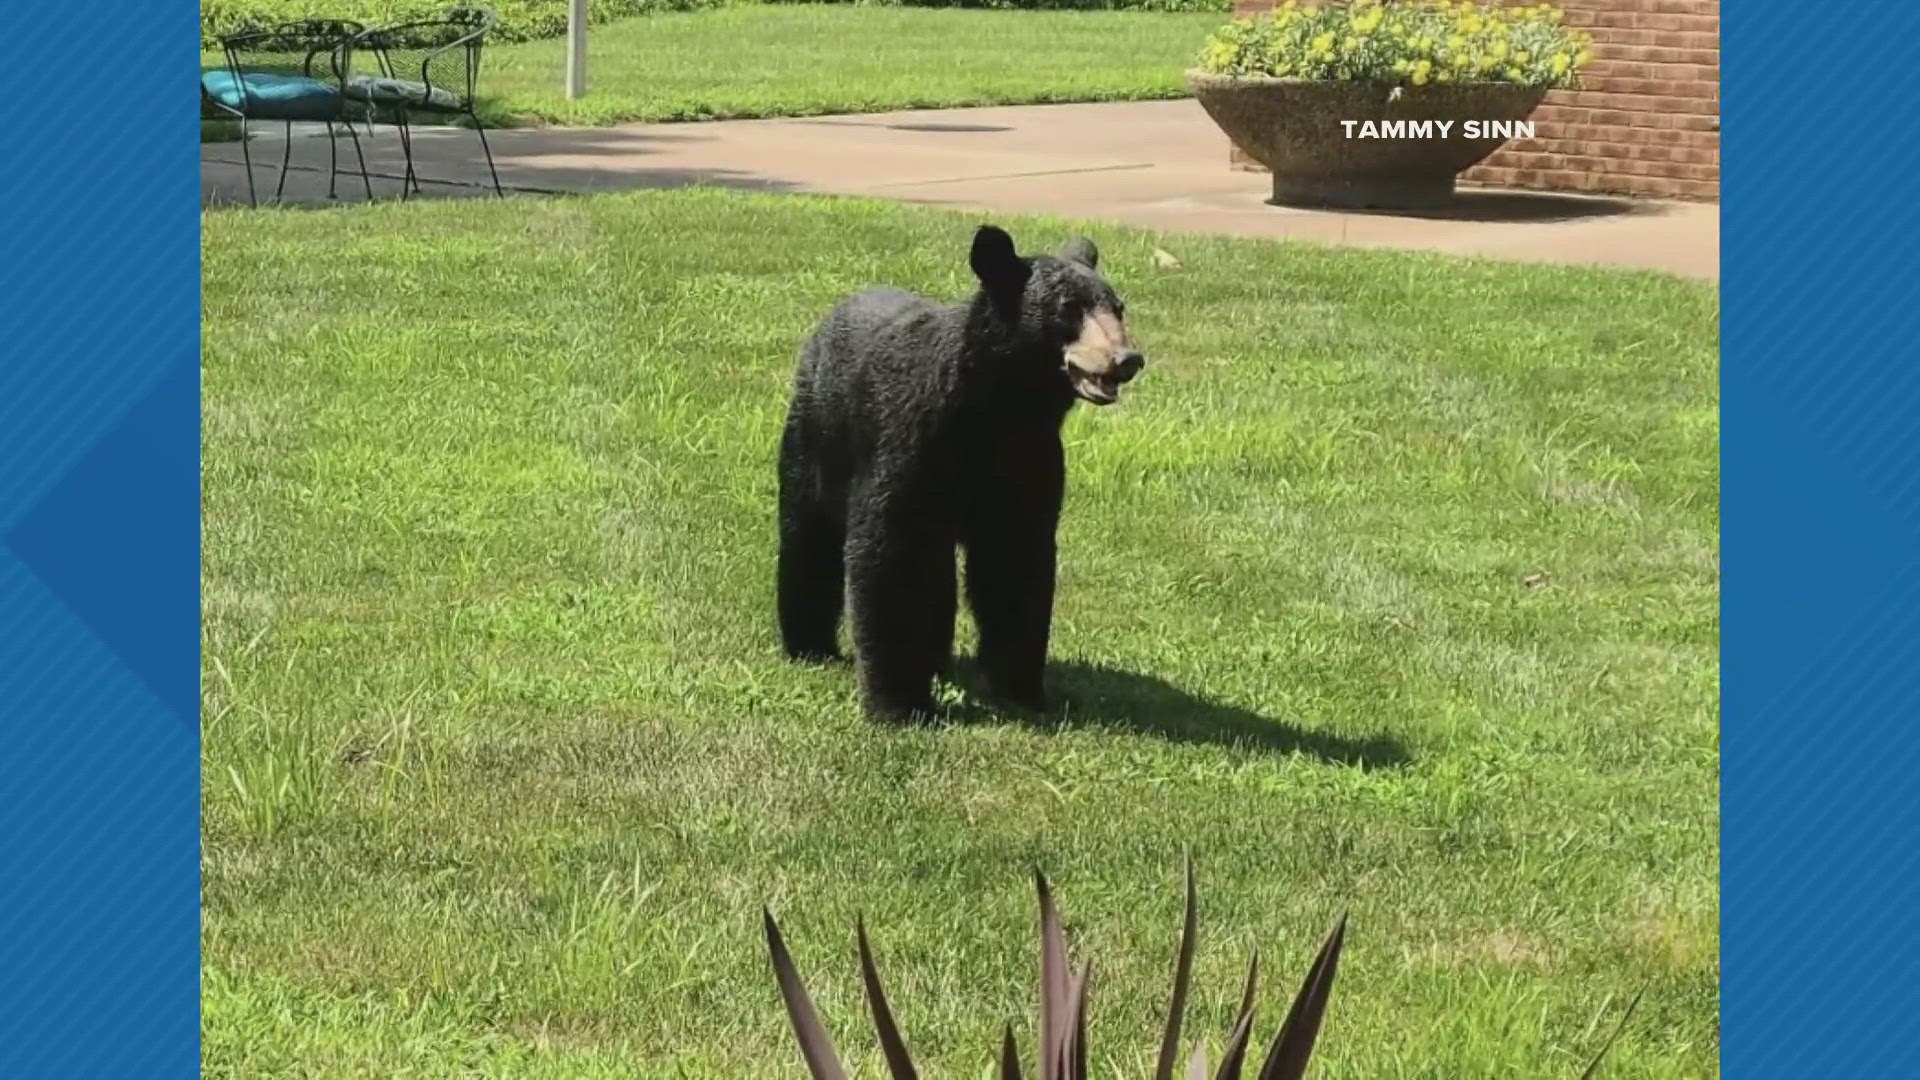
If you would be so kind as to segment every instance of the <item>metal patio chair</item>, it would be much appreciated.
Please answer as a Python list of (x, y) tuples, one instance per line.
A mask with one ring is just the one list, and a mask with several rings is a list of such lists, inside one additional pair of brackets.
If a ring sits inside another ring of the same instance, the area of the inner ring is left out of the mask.
[(362, 74), (348, 78), (344, 91), (351, 101), (392, 116), (400, 136), (405, 162), (402, 197), (422, 191), (413, 158), (411, 117), (417, 114), (467, 118), (478, 136), (497, 197), (504, 194), (476, 106), (476, 87), (485, 37), (495, 24), (494, 14), (486, 8), (458, 6), (440, 17), (363, 30), (350, 44), (352, 54), (373, 57), (379, 74)]
[(336, 197), (339, 167), (336, 125), (342, 125), (353, 140), (367, 197), (373, 196), (364, 156), (350, 118), (353, 109), (365, 109), (346, 94), (352, 71), (351, 42), (366, 30), (362, 24), (344, 20), (308, 19), (261, 29), (249, 29), (220, 37), (227, 66), (202, 71), (201, 96), (219, 112), (235, 117), (241, 125), (241, 147), (246, 170), (250, 205), (257, 205), (247, 127), (248, 120), (285, 122), (286, 139), (275, 200), (281, 199), (290, 165), (294, 121), (319, 121), (327, 124), (330, 154), (329, 198)]

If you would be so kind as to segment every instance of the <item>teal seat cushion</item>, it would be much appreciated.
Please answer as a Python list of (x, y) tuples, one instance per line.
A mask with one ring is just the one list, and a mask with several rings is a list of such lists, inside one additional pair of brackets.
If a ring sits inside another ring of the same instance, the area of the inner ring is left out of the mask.
[(203, 71), (202, 84), (209, 96), (222, 105), (256, 119), (289, 120), (324, 120), (338, 118), (341, 110), (341, 97), (333, 85), (308, 76), (267, 72), (242, 72), (238, 79), (228, 69)]
[(433, 110), (458, 111), (462, 108), (459, 96), (441, 87), (429, 87), (421, 83), (371, 75), (357, 75), (346, 83), (346, 96), (358, 101), (368, 101), (384, 105), (396, 105)]

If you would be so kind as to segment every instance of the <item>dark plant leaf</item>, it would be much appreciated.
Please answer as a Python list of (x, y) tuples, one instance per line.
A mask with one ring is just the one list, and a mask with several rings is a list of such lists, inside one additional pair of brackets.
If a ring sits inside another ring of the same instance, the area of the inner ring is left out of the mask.
[(1000, 1072), (1000, 1080), (1021, 1080), (1021, 1074), (1016, 1043), (1009, 1023), (1005, 1026), (1002, 1046)]
[(1197, 910), (1192, 864), (1190, 854), (1186, 861), (1185, 881), (1186, 885), (1185, 909), (1172, 995), (1154, 1080), (1171, 1080), (1175, 1069), (1195, 947)]
[(1240, 1009), (1224, 1050), (1217, 1080), (1240, 1080), (1254, 1016), (1254, 1003), (1258, 971), (1258, 954), (1257, 949), (1251, 958)]
[(1251, 1017), (1254, 1011), (1257, 982), (1259, 952), (1257, 948), (1251, 955), (1248, 973), (1244, 986), (1241, 1005), (1238, 1016)]
[(1063, 1047), (1062, 1072), (1066, 1080), (1086, 1080), (1087, 1074), (1086, 1055), (1086, 1004), (1090, 986), (1091, 966), (1087, 961), (1070, 985), (1070, 1002), (1072, 1023)]
[(799, 1042), (813, 1080), (845, 1080), (846, 1074), (828, 1034), (819, 1021), (775, 921), (768, 910), (763, 908), (764, 926), (774, 968), (788, 1016)]
[(1635, 1010), (1639, 1004), (1644, 993), (1644, 989), (1632, 999), (1615, 1028), (1581, 1076), (1581, 1080), (1591, 1080), (1598, 1075), (1603, 1060), (1612, 1046), (1624, 1031)]
[(1325, 941), (1306, 977), (1272, 1046), (1259, 1076), (1261, 1080), (1299, 1080), (1304, 1076), (1321, 1024), (1343, 944), (1346, 917), (1343, 913)]
[(1252, 1020), (1251, 1014), (1243, 1014), (1236, 1022), (1230, 1033), (1215, 1080), (1240, 1080), (1251, 1030)]
[(1040, 907), (1041, 954), (1040, 963), (1040, 1015), (1038, 1071), (1039, 1080), (1059, 1080), (1059, 1065), (1069, 1019), (1069, 979), (1063, 934), (1047, 881), (1043, 873), (1036, 869), (1035, 875)]
[(857, 937), (864, 984), (876, 1028), (893, 1080), (917, 1080), (917, 1073), (888, 1005), (872, 955), (863, 917), (857, 921)]

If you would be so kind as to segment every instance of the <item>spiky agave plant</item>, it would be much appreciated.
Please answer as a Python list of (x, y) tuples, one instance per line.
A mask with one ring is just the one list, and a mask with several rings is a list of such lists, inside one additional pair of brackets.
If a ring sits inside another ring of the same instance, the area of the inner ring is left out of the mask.
[[(1035, 871), (1040, 911), (1040, 996), (1036, 1077), (1040, 1080), (1086, 1080), (1086, 1010), (1091, 965), (1073, 971), (1068, 964), (1063, 932), (1046, 877)], [(1344, 915), (1328, 934), (1258, 1072), (1258, 1080), (1295, 1080), (1303, 1075), (1317, 1037), (1344, 940)], [(817, 1016), (771, 912), (764, 913), (766, 936), (784, 1002), (810, 1072), (816, 1080), (844, 1080), (846, 1070)], [(1186, 873), (1186, 901), (1173, 993), (1155, 1071), (1156, 1080), (1171, 1080), (1176, 1067), (1196, 937), (1197, 903), (1191, 866)], [(892, 1080), (917, 1080), (918, 1074), (887, 1004), (863, 921), (856, 928), (864, 987)], [(1250, 962), (1239, 1012), (1217, 1071), (1217, 1080), (1239, 1080), (1251, 1034), (1258, 972), (1257, 952)], [(1000, 1059), (1001, 1080), (1019, 1080), (1023, 1076), (1011, 1024), (1004, 1028)], [(1209, 1071), (1203, 1047), (1195, 1047), (1185, 1074), (1191, 1080), (1205, 1080)]]
[[(1086, 1080), (1086, 1010), (1090, 964), (1075, 972), (1068, 965), (1063, 932), (1045, 875), (1036, 870), (1035, 878), (1040, 910), (1040, 994), (1036, 1077), (1040, 1080)], [(1317, 1038), (1344, 942), (1346, 918), (1343, 913), (1325, 939), (1269, 1048), (1256, 1080), (1297, 1080), (1304, 1076)], [(846, 1080), (846, 1069), (814, 1009), (773, 916), (763, 909), (764, 928), (783, 1002), (813, 1080)], [(1171, 998), (1154, 1074), (1155, 1080), (1172, 1080), (1176, 1068), (1196, 937), (1197, 903), (1191, 863), (1185, 873), (1185, 909)], [(918, 1080), (918, 1073), (887, 1003), (862, 918), (855, 925), (865, 994), (892, 1080)], [(1238, 1014), (1229, 1034), (1215, 1079), (1240, 1080), (1252, 1029), (1259, 961), (1257, 951), (1250, 960)], [(1010, 1023), (1003, 1030), (999, 1074), (1002, 1080), (1022, 1080), (1022, 1070)], [(1582, 1075), (1582, 1080), (1596, 1076), (1601, 1062), (1639, 1002), (1637, 996)], [(1186, 1065), (1185, 1080), (1207, 1080), (1209, 1068), (1204, 1045), (1196, 1045)]]

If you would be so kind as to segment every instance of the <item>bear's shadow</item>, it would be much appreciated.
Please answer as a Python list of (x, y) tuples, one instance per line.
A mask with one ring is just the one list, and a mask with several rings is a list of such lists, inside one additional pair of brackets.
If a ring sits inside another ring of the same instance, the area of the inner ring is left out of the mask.
[(1052, 731), (1081, 726), (1124, 729), (1169, 741), (1239, 746), (1279, 754), (1300, 753), (1323, 762), (1372, 769), (1397, 768), (1410, 762), (1410, 756), (1400, 741), (1385, 735), (1357, 739), (1310, 731), (1245, 709), (1200, 698), (1156, 677), (1078, 661), (1049, 662), (1047, 671), (1053, 710), (1044, 714), (993, 706), (972, 657), (956, 655), (950, 680), (965, 693), (966, 700), (948, 711), (944, 719), (951, 724), (1015, 722), (1037, 730)]

